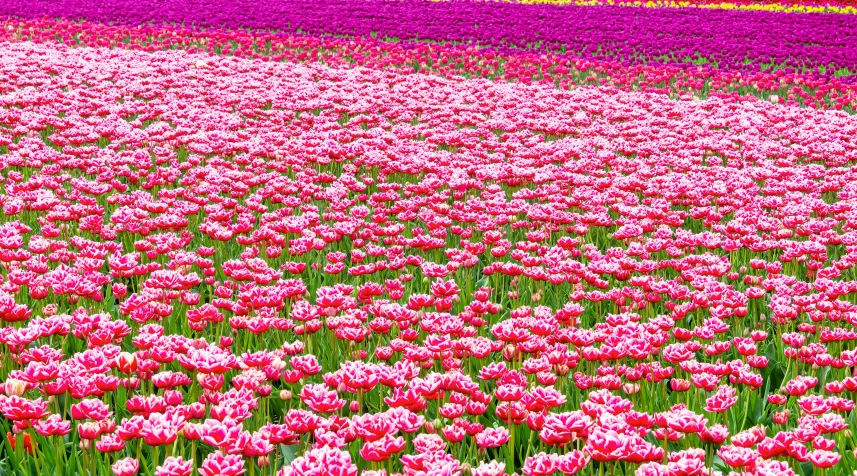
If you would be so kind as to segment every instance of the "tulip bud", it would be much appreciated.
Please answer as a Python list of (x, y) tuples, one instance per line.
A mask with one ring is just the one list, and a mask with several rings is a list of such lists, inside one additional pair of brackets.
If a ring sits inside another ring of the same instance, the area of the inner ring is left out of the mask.
[(127, 296), (127, 286), (121, 283), (114, 283), (111, 288), (112, 294), (117, 298), (121, 300)]
[(274, 358), (271, 363), (270, 366), (274, 368), (278, 371), (282, 371), (287, 365), (283, 360), (278, 357), (274, 357)]
[(268, 457), (269, 456), (264, 455), (263, 456), (259, 456), (257, 459), (257, 465), (261, 468), (267, 467), (270, 465), (270, 461)]
[(88, 421), (83, 423), (78, 426), (78, 433), (82, 440), (93, 440), (99, 437), (103, 432), (102, 428), (95, 422)]
[(121, 373), (127, 374), (131, 374), (137, 370), (137, 359), (135, 354), (127, 352), (121, 352), (116, 358), (117, 367)]
[(504, 347), (502, 354), (503, 358), (507, 361), (513, 361), (518, 355), (517, 347), (513, 344), (509, 344)]
[(281, 390), (279, 395), (280, 399), (285, 401), (287, 400), (291, 400), (292, 398), (292, 393), (290, 390), (284, 389), (282, 390)]
[(11, 378), (6, 381), (4, 390), (7, 396), (16, 396), (20, 397), (26, 392), (27, 388), (26, 382), (17, 379)]
[(352, 413), (356, 413), (360, 411), (360, 407), (359, 402), (355, 401), (351, 401), (349, 405), (349, 409)]
[(165, 400), (167, 404), (174, 407), (182, 404), (183, 398), (181, 391), (177, 390), (169, 390), (164, 393)]
[(673, 391), (678, 392), (685, 392), (689, 390), (691, 386), (691, 382), (687, 380), (683, 379), (675, 379), (675, 378), (670, 381), (670, 385)]
[(206, 409), (205, 405), (198, 402), (193, 402), (188, 406), (190, 413), (190, 418), (195, 419), (201, 419), (205, 417)]

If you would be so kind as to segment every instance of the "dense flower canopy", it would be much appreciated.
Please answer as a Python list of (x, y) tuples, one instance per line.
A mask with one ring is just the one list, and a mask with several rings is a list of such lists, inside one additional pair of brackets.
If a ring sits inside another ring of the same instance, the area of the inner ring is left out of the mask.
[[(857, 131), (852, 75), (818, 68), (852, 68), (854, 49), (844, 40), (857, 25), (854, 15), (668, 8), (468, 2), (276, 1), (267, 12), (244, 1), (206, 17), (220, 2), (173, 4), (149, 12), (117, 2), (35, 2), (30, 19), (12, 2), (1, 2), (0, 81), (0, 412), (6, 435), (0, 461), (11, 474), (217, 475), (466, 476), (613, 474), (645, 476), (852, 474), (854, 453), (857, 340)], [(688, 67), (660, 55), (686, 49), (718, 63)], [(754, 57), (738, 58), (751, 29)], [(631, 11), (635, 24), (611, 30)], [(426, 41), (473, 40), (469, 46)]]

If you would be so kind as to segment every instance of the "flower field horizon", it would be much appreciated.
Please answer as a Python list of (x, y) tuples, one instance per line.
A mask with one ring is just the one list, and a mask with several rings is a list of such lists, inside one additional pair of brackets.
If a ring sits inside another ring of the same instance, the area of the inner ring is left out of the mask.
[(857, 474), (857, 117), (857, 6), (853, 1), (683, 2), (404, 0), (16, 1), (0, 0), (0, 426), (0, 474), (195, 476), (851, 476)]

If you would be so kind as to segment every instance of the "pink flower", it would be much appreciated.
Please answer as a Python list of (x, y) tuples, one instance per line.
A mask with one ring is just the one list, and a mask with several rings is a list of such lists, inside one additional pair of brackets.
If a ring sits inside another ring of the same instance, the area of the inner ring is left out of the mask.
[(71, 431), (71, 422), (65, 421), (58, 415), (52, 414), (47, 419), (38, 421), (32, 424), (37, 432), (43, 436), (63, 436), (69, 434)]
[(127, 457), (116, 461), (111, 467), (112, 470), (115, 476), (132, 476), (136, 474), (139, 469), (139, 463), (135, 458)]
[(183, 460), (181, 457), (167, 457), (162, 465), (159, 465), (156, 469), (155, 476), (190, 476), (193, 469), (193, 465), (192, 461)]
[(815, 467), (827, 469), (835, 466), (840, 460), (842, 455), (833, 451), (822, 450), (816, 449), (808, 454), (809, 459)]
[(671, 476), (668, 466), (653, 462), (651, 462), (642, 464), (635, 472), (635, 476)]
[(508, 430), (502, 427), (498, 428), (486, 428), (476, 435), (475, 438), (476, 444), (481, 448), (496, 448), (501, 446), (508, 442), (510, 436)]
[(471, 469), (472, 476), (505, 476), (505, 463), (499, 462), (493, 460), (489, 462), (483, 462), (478, 466)]
[(349, 454), (338, 449), (325, 446), (308, 450), (305, 455), (297, 457), (290, 465), (282, 468), (277, 474), (277, 476), (315, 476), (319, 475), (342, 476), (356, 476), (358, 472), (358, 467), (352, 463)]
[(542, 452), (527, 458), (522, 469), (523, 473), (527, 476), (548, 476), (554, 473), (557, 469), (557, 455)]
[(203, 476), (242, 476), (246, 471), (244, 468), (244, 458), (239, 455), (224, 455), (218, 452), (215, 452), (208, 455), (199, 468), (199, 473)]
[(589, 462), (589, 457), (579, 450), (572, 450), (570, 452), (557, 456), (557, 469), (562, 472), (566, 476), (571, 476), (582, 470)]
[(326, 385), (320, 384), (310, 384), (303, 387), (299, 396), (304, 403), (313, 411), (321, 413), (332, 413), (342, 408), (346, 404), (345, 400), (338, 398), (337, 392), (328, 389)]

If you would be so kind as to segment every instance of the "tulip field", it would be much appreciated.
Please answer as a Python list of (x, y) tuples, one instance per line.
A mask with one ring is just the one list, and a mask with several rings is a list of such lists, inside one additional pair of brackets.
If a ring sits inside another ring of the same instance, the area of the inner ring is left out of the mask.
[(0, 475), (242, 476), (857, 476), (857, 0), (712, 1), (524, 0), (0, 0)]

